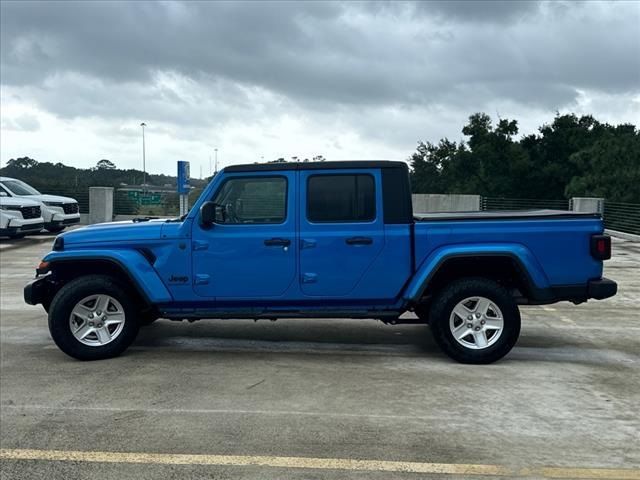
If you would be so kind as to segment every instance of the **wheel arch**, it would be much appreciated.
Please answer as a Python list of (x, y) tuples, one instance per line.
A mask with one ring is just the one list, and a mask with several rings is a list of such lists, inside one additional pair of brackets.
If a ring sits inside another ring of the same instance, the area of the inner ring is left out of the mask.
[(409, 286), (405, 298), (415, 305), (449, 282), (464, 277), (481, 277), (494, 280), (503, 285), (518, 290), (513, 293), (521, 296), (524, 303), (541, 299), (547, 295), (548, 283), (546, 276), (531, 253), (524, 246), (514, 249), (498, 249), (494, 248), (462, 251), (443, 251), (430, 255), (417, 271), (412, 282)]
[(157, 273), (148, 260), (142, 253), (135, 251), (119, 252), (119, 255), (107, 254), (84, 254), (73, 252), (53, 252), (45, 257), (44, 261), (49, 263), (48, 269), (52, 272), (52, 276), (57, 285), (55, 291), (70, 280), (82, 275), (97, 274), (104, 274), (115, 278), (130, 289), (146, 306), (151, 306), (161, 302), (172, 302), (172, 297)]

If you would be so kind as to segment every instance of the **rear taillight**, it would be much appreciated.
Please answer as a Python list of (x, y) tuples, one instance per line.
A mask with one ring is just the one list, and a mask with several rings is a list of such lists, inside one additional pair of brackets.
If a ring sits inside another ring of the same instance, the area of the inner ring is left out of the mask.
[(607, 235), (601, 234), (603, 235), (593, 235), (591, 238), (591, 254), (595, 259), (602, 260), (606, 260), (611, 258), (611, 237)]

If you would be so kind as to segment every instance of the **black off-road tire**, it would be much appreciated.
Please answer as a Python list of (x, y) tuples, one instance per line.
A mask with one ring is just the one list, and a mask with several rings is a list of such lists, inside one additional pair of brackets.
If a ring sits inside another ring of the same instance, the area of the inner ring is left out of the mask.
[(141, 327), (149, 326), (159, 319), (159, 318), (155, 312), (147, 310), (148, 311), (142, 311), (138, 312), (137, 316), (138, 322)]
[[(458, 362), (470, 364), (487, 364), (495, 362), (505, 356), (514, 346), (519, 336), (521, 324), (520, 314), (517, 303), (511, 294), (503, 287), (494, 281), (483, 278), (468, 278), (455, 281), (445, 287), (434, 296), (429, 317), (429, 323), (434, 339), (440, 348), (450, 357)], [(456, 341), (451, 331), (449, 324), (450, 317), (457, 304), (467, 298), (475, 296), (484, 297), (495, 303), (502, 313), (504, 324), (503, 331), (495, 343), (483, 349), (475, 350), (464, 346)]]
[(429, 323), (430, 307), (430, 303), (423, 303), (425, 304), (420, 304), (415, 307), (414, 310), (415, 315), (424, 323), (427, 324)]
[(65, 231), (66, 226), (56, 226), (54, 227), (45, 227), (45, 229), (47, 232), (56, 234), (62, 232), (64, 229)]
[[(135, 339), (139, 330), (139, 323), (137, 319), (137, 309), (131, 297), (117, 281), (111, 277), (103, 275), (87, 275), (78, 278), (68, 283), (61, 288), (54, 297), (49, 309), (48, 323), (51, 336), (58, 347), (66, 354), (79, 360), (95, 360), (111, 358), (119, 355), (130, 346)], [(99, 346), (93, 346), (85, 345), (75, 338), (71, 330), (69, 320), (72, 311), (78, 302), (85, 298), (95, 294), (106, 294), (114, 298), (121, 304), (125, 314), (125, 320), (123, 330), (115, 339), (105, 345)]]

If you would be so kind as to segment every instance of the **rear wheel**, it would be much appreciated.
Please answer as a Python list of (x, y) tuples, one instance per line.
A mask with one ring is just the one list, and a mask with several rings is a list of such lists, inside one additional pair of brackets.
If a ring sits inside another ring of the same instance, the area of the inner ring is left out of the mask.
[(49, 227), (45, 227), (46, 230), (51, 233), (58, 233), (63, 231), (66, 227), (64, 226), (53, 226)]
[(49, 308), (49, 329), (54, 340), (60, 349), (68, 355), (81, 360), (94, 360), (115, 357), (124, 351), (134, 340), (140, 327), (135, 315), (136, 309), (130, 297), (120, 285), (111, 277), (99, 275), (88, 275), (69, 282), (56, 294)]
[(464, 363), (486, 364), (499, 360), (511, 350), (519, 337), (521, 320), (517, 304), (508, 291), (492, 280), (480, 278), (471, 278), (456, 281), (445, 287), (434, 297), (430, 314), (430, 325), (435, 340), (445, 353), (455, 360)]
[(138, 322), (141, 327), (150, 325), (159, 319), (159, 318), (155, 312), (150, 310), (140, 311), (137, 316)]

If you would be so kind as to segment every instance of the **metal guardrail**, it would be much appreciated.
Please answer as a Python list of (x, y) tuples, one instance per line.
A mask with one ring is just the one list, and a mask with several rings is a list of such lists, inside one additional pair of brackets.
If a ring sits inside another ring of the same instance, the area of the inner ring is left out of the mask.
[(152, 216), (164, 217), (167, 216), (177, 216), (179, 209), (179, 199), (177, 194), (172, 192), (152, 192), (154, 191), (145, 192), (116, 190), (114, 192), (114, 215), (129, 215)]
[(570, 210), (570, 204), (569, 200), (539, 199), (517, 199), (509, 198), (487, 197), (481, 197), (481, 210), (522, 210), (543, 209), (566, 210)]
[(626, 233), (636, 234), (640, 235), (640, 204), (614, 202), (604, 201), (604, 221), (606, 229), (614, 230)]
[[(604, 206), (603, 217), (605, 228), (631, 234), (640, 234), (640, 204), (615, 202), (604, 200)], [(481, 210), (519, 210), (542, 209), (572, 210), (572, 200), (523, 199), (518, 199), (490, 197), (481, 197)]]
[[(114, 202), (113, 211), (114, 215), (133, 215), (159, 217), (173, 217), (179, 215), (179, 196), (176, 192), (160, 191), (151, 191), (145, 192), (115, 189), (114, 194)], [(200, 189), (193, 189), (189, 195), (189, 205), (191, 206), (196, 201), (202, 190)]]

